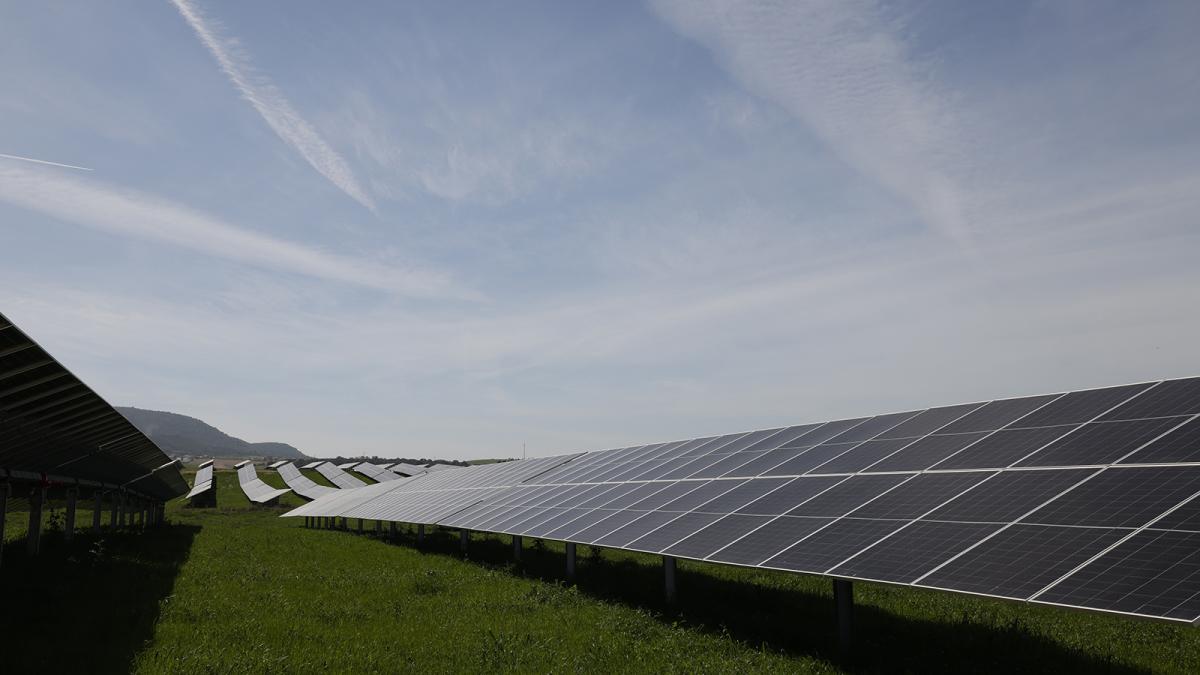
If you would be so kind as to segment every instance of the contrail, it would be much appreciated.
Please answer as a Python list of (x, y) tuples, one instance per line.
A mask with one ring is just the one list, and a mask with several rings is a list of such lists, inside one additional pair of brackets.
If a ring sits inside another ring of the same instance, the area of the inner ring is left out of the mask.
[(92, 169), (84, 167), (32, 158), (1, 153), (0, 152), (0, 157), (4, 158), (36, 163), (40, 164), (60, 167), (86, 171), (92, 171)]
[(222, 37), (216, 28), (189, 0), (170, 0), (216, 60), (220, 68), (235, 87), (260, 115), (281, 140), (294, 148), (313, 168), (346, 194), (374, 212), (376, 208), (375, 203), (355, 177), (348, 164), (318, 133), (314, 127), (299, 114), (279, 88), (254, 69), (248, 57), (235, 39)]

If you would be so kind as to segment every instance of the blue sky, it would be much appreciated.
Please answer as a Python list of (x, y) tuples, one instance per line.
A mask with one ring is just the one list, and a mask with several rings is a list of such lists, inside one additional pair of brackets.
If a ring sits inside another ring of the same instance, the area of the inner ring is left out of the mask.
[(83, 170), (0, 157), (0, 308), (113, 403), (193, 414), (247, 439), (289, 441), (310, 454), (473, 457), (552, 454), (1015, 395), (1199, 374), (1200, 209), (1200, 4), (1192, 2), (760, 2), (666, 0), (643, 3), (325, 3), (166, 1), (11, 3), (0, 9), (0, 153), (87, 168)]

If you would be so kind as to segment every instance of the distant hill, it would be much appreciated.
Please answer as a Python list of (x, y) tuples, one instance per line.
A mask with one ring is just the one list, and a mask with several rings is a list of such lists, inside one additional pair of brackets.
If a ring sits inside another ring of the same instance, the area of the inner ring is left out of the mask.
[(296, 448), (286, 443), (274, 442), (251, 443), (229, 435), (199, 419), (175, 413), (147, 410), (131, 407), (116, 407), (118, 411), (170, 455), (174, 456), (231, 457), (243, 458), (256, 457), (272, 457), (284, 459), (306, 459), (305, 455)]

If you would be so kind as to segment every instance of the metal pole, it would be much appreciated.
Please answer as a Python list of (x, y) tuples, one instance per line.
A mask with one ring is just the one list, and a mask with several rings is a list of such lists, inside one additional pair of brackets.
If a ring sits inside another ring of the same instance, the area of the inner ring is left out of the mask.
[(423, 543), (424, 539), (425, 530), (423, 524), (418, 524), (416, 533), (417, 539), (417, 543), (419, 544)]
[(27, 536), (28, 555), (32, 556), (37, 555), (40, 549), (40, 537), (41, 531), (42, 509), (45, 498), (46, 492), (45, 488), (39, 486), (31, 493), (30, 502), (29, 525)]
[(66, 506), (64, 530), (64, 541), (68, 543), (72, 541), (75, 528), (76, 512), (77, 490), (73, 488), (67, 490), (66, 499)]
[(118, 527), (120, 495), (115, 492), (111, 494), (112, 499), (110, 509), (110, 524), (109, 522), (110, 529)]
[(513, 556), (514, 561), (519, 562), (521, 561), (522, 551), (522, 538), (517, 535), (512, 536)]
[(394, 540), (397, 536), (397, 522), (393, 521), (389, 523), (389, 538)]
[(576, 576), (576, 543), (572, 542), (566, 542), (566, 576), (569, 581), (574, 581)]
[(376, 519), (375, 524), (375, 532), (378, 536), (382, 531), (382, 521)]
[(2, 566), (4, 545), (4, 541), (3, 534), (5, 530), (7, 514), (7, 503), (10, 492), (10, 485), (6, 482), (0, 485), (0, 566)]
[(674, 604), (677, 598), (676, 577), (676, 560), (674, 557), (664, 556), (663, 561), (665, 592), (665, 599), (668, 604)]
[(358, 521), (357, 532), (362, 535), (364, 525), (362, 524), (364, 523), (363, 518), (359, 518)]
[(839, 650), (843, 655), (847, 655), (851, 649), (852, 641), (853, 615), (853, 586), (851, 580), (833, 578), (833, 588), (837, 617)]
[(460, 532), (460, 549), (463, 555), (466, 555), (468, 551), (469, 541), (469, 531), (463, 528)]
[(93, 511), (92, 524), (91, 530), (93, 535), (100, 535), (102, 510), (103, 505), (102, 501), (103, 493), (100, 489), (95, 490), (95, 502)]

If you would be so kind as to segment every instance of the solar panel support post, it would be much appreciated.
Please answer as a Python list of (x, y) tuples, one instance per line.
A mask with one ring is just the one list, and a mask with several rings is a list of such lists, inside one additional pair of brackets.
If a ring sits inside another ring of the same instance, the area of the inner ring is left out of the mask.
[(94, 496), (95, 502), (92, 517), (92, 523), (91, 530), (92, 534), (97, 536), (100, 534), (103, 502), (102, 503), (103, 494), (102, 490), (96, 489)]
[(848, 654), (852, 645), (853, 611), (854, 607), (853, 598), (853, 586), (851, 581), (846, 579), (833, 578), (833, 591), (836, 608), (839, 652), (844, 656)]
[(29, 523), (27, 535), (27, 551), (30, 556), (38, 555), (40, 549), (41, 524), (43, 504), (45, 500), (46, 492), (44, 487), (39, 486), (31, 493), (30, 500)]
[(120, 494), (115, 492), (111, 493), (110, 520), (109, 525), (110, 529), (115, 529), (118, 525), (120, 506)]
[(64, 541), (68, 543), (72, 541), (75, 527), (76, 515), (77, 491), (75, 488), (69, 488), (66, 494), (66, 503), (64, 529)]
[(425, 529), (423, 524), (417, 524), (416, 529), (416, 533), (417, 543), (419, 544), (423, 543), (424, 539)]
[(397, 537), (397, 526), (396, 522), (392, 521), (389, 524), (389, 538), (394, 541)]
[(513, 554), (513, 558), (515, 562), (520, 562), (522, 555), (522, 538), (517, 535), (512, 536)]
[(358, 518), (357, 530), (358, 534), (362, 534), (364, 527), (364, 518)]
[(566, 570), (566, 577), (568, 581), (574, 581), (576, 574), (576, 543), (572, 542), (567, 542), (565, 546)]
[(375, 524), (375, 531), (376, 535), (380, 534), (382, 531), (382, 521), (376, 519)]
[(462, 554), (466, 555), (468, 551), (469, 541), (469, 531), (463, 528), (460, 532), (460, 549)]
[(677, 598), (676, 575), (676, 558), (669, 556), (663, 556), (664, 583), (665, 599), (667, 604), (674, 604)]
[[(5, 529), (7, 514), (7, 504), (10, 491), (10, 485), (7, 482), (0, 484), (0, 533), (4, 533)], [(3, 557), (3, 539), (0, 535), (0, 565), (2, 565)]]

